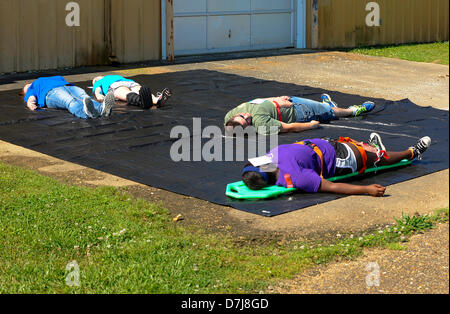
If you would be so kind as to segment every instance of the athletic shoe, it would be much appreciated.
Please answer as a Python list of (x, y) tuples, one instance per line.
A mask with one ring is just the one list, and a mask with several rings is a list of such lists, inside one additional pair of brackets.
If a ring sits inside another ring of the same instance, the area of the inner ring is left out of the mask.
[(89, 97), (87, 97), (83, 99), (83, 108), (85, 113), (88, 118), (94, 119), (99, 117), (99, 114), (95, 107), (93, 102), (91, 98)]
[(408, 148), (413, 151), (414, 157), (413, 155), (414, 160), (416, 158), (420, 160), (422, 159), (422, 155), (431, 145), (431, 138), (427, 136), (422, 138), (414, 145), (415, 146)]
[(172, 93), (170, 89), (169, 88), (165, 88), (162, 93), (157, 93), (157, 99), (158, 97), (157, 106), (158, 108), (162, 107), (168, 100), (172, 95)]
[(115, 100), (114, 91), (110, 91), (106, 96), (103, 103), (101, 114), (102, 117), (107, 117), (111, 116), (113, 108), (115, 104)]
[(146, 86), (142, 86), (139, 92), (139, 95), (141, 99), (142, 106), (144, 109), (148, 109), (152, 107), (154, 105), (153, 102), (153, 97), (152, 92), (150, 88)]
[(369, 145), (373, 146), (379, 151), (386, 151), (386, 149), (383, 143), (380, 135), (376, 133), (372, 133), (368, 142)]
[(375, 103), (368, 101), (360, 105), (358, 105), (349, 107), (349, 109), (352, 109), (354, 117), (357, 117), (361, 115), (362, 114), (370, 112), (375, 108)]
[(322, 94), (321, 96), (321, 100), (322, 102), (327, 104), (332, 108), (338, 108), (338, 105), (333, 101), (332, 101), (331, 97), (327, 94)]

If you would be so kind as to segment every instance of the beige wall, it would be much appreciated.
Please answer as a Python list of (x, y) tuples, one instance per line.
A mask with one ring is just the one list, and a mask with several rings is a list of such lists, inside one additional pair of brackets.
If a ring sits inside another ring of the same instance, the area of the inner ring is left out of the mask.
[(113, 52), (120, 62), (127, 63), (148, 60), (157, 60), (161, 59), (161, 0), (112, 0), (112, 43)]
[[(366, 4), (372, 1), (364, 0), (318, 0), (319, 29), (317, 37), (318, 46), (313, 48), (355, 47), (357, 46), (387, 44), (395, 44), (421, 42), (429, 42), (449, 40), (449, 0), (375, 0), (380, 5), (382, 25), (378, 27), (368, 27), (365, 23), (366, 16), (369, 12), (365, 11)], [(308, 0), (309, 18), (311, 15), (311, 5), (313, 0)], [(308, 47), (313, 47), (311, 35), (308, 39)], [(312, 24), (311, 17), (307, 22), (310, 29)]]
[(105, 31), (107, 23), (108, 2), (110, 1), (112, 10), (112, 26), (111, 30), (112, 44), (112, 52), (116, 54), (119, 62), (129, 62), (160, 59), (161, 44), (160, 35), (161, 31), (160, 0), (75, 0), (80, 5), (81, 15), (81, 27), (68, 27), (65, 23), (67, 12), (64, 7), (70, 0), (0, 0), (0, 72), (16, 72), (102, 64), (106, 63), (108, 55), (107, 35)]

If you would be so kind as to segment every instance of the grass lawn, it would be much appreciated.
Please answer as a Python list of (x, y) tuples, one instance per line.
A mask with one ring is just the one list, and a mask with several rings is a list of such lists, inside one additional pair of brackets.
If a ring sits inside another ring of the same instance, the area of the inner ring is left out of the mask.
[[(360, 255), (364, 247), (375, 246), (399, 249), (411, 234), (429, 229), (438, 221), (448, 221), (448, 208), (432, 216), (401, 217), (397, 224), (362, 237), (341, 237), (334, 243), (302, 243), (296, 242), (260, 244), (238, 244), (230, 237), (207, 234), (178, 226), (166, 210), (159, 205), (136, 199), (117, 188), (89, 188), (65, 185), (29, 170), (0, 163), (0, 224), (2, 239), (0, 250), (0, 293), (257, 293), (279, 280), (293, 277), (307, 267), (317, 264), (344, 259), (351, 259)], [(66, 266), (74, 260), (79, 268), (79, 286), (73, 285), (76, 281), (76, 268)]]
[(425, 44), (416, 44), (398, 45), (386, 46), (364, 47), (350, 50), (347, 52), (362, 54), (366, 55), (396, 58), (410, 61), (434, 63), (449, 65), (449, 41), (444, 42)]

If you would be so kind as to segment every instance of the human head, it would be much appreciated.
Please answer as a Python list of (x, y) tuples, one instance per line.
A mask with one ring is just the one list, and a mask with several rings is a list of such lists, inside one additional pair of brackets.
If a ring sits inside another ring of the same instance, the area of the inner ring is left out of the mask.
[(27, 84), (26, 84), (19, 93), (20, 96), (25, 96), (28, 90), (31, 85), (31, 83)]
[(102, 79), (103, 78), (105, 77), (103, 76), (98, 76), (94, 78), (92, 82), (93, 85), (98, 81)]
[(251, 114), (247, 113), (240, 113), (235, 115), (228, 120), (226, 124), (227, 127), (235, 127), (240, 126), (245, 129), (247, 127), (251, 125), (252, 125), (252, 118)]
[(250, 164), (247, 164), (244, 168), (242, 176), (242, 179), (246, 186), (252, 190), (259, 190), (267, 186), (275, 184), (277, 179), (276, 175), (277, 171), (277, 167), (274, 165), (270, 165), (267, 167), (254, 167)]

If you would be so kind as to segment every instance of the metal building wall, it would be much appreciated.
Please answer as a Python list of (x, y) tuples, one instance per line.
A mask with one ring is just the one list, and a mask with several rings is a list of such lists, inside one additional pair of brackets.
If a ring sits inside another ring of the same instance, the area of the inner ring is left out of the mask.
[(161, 0), (112, 0), (112, 46), (113, 54), (118, 58), (119, 62), (126, 63), (150, 60), (156, 60), (161, 59)]
[[(374, 45), (431, 42), (449, 40), (449, 0), (323, 0), (308, 0), (310, 10), (314, 1), (318, 2), (318, 24), (317, 47), (312, 44), (313, 38), (309, 37), (309, 47), (322, 48), (350, 47)], [(380, 6), (381, 27), (368, 27), (365, 22), (366, 17), (369, 12), (365, 10), (367, 2), (377, 2)], [(311, 24), (311, 11), (309, 16)]]
[[(65, 9), (68, 0), (0, 0), (0, 73), (51, 69), (80, 66), (106, 64), (109, 54), (115, 54), (120, 62), (129, 62), (160, 59), (161, 55), (161, 31), (160, 0), (74, 0), (79, 4), (81, 13), (80, 18), (81, 22), (79, 27), (67, 27), (65, 20), (68, 13)], [(111, 27), (109, 27), (109, 14), (111, 18)], [(112, 43), (110, 48), (108, 42)]]

